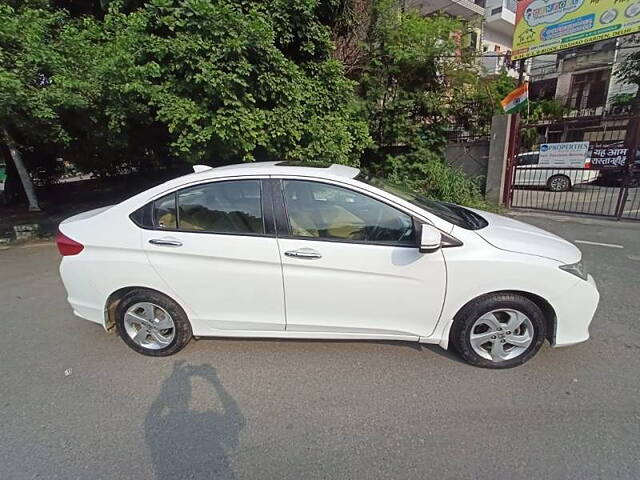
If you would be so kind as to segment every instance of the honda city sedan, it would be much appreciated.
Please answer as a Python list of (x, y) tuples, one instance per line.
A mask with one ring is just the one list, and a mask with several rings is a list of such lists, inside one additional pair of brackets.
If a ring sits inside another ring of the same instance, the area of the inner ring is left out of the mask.
[(470, 364), (493, 369), (517, 366), (533, 357), (546, 339), (555, 347), (585, 342), (600, 297), (592, 276), (587, 274), (576, 246), (541, 229), (498, 215), (431, 200), (367, 176), (355, 168), (344, 166), (313, 167), (288, 162), (271, 162), (218, 167), (194, 166), (194, 173), (168, 181), (115, 205), (76, 215), (60, 223), (57, 244), (62, 257), (60, 271), (74, 314), (116, 332), (131, 349), (149, 356), (166, 356), (180, 351), (193, 336), (410, 341), (452, 347)]

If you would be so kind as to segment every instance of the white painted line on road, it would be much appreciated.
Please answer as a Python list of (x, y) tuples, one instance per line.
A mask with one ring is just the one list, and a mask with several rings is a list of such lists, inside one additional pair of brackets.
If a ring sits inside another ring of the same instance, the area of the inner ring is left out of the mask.
[(615, 244), (603, 243), (599, 242), (595, 242), (583, 240), (575, 240), (575, 243), (590, 245), (606, 247), (611, 248), (616, 248), (623, 249), (624, 247), (625, 246)]

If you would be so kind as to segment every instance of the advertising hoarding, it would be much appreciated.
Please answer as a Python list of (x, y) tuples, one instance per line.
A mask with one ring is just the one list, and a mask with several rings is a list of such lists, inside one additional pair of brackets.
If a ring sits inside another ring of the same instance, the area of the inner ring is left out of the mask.
[(539, 165), (546, 165), (554, 167), (574, 167), (583, 168), (589, 151), (589, 141), (584, 142), (549, 143), (540, 145), (539, 158)]
[(517, 5), (515, 29), (513, 43), (513, 59), (516, 60), (553, 52), (581, 45), (624, 35), (640, 32), (640, 0), (520, 0)]
[(590, 155), (592, 168), (601, 169), (623, 168), (629, 163), (629, 149), (624, 145), (624, 141), (604, 141), (602, 142), (598, 142), (591, 146)]

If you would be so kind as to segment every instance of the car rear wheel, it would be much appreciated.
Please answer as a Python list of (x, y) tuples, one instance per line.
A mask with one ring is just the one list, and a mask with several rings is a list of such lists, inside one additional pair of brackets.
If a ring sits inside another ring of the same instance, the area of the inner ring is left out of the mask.
[(118, 333), (125, 343), (136, 352), (150, 356), (166, 356), (174, 354), (186, 346), (192, 336), (191, 326), (186, 315), (180, 306), (170, 298), (156, 292), (147, 290), (135, 290), (128, 294), (120, 301), (116, 310), (116, 325)]
[(538, 352), (546, 336), (546, 323), (543, 313), (535, 303), (523, 296), (512, 294), (494, 294), (481, 297), (466, 305), (456, 316), (452, 330), (452, 340), (455, 347), (460, 354), (468, 363), (485, 368), (510, 368), (523, 364)]
[(549, 190), (556, 192), (560, 192), (567, 191), (571, 189), (571, 182), (570, 178), (565, 175), (555, 175), (550, 177), (547, 183)]

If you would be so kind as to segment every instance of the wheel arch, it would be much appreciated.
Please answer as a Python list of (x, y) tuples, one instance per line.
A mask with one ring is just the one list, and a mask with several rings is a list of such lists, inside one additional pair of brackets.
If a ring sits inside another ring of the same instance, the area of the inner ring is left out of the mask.
[(452, 326), (459, 313), (471, 303), (486, 296), (497, 294), (510, 294), (522, 296), (530, 300), (540, 308), (545, 318), (547, 330), (547, 339), (552, 345), (555, 341), (555, 337), (557, 317), (555, 310), (549, 302), (544, 298), (534, 293), (518, 290), (497, 290), (479, 295), (471, 299), (458, 309), (456, 313), (447, 326), (447, 330), (443, 336), (443, 340), (446, 340), (446, 346), (441, 341), (440, 345), (447, 349), (452, 340)]
[(106, 301), (104, 311), (104, 328), (109, 332), (115, 331), (115, 313), (119, 303), (125, 296), (134, 291), (140, 290), (144, 290), (165, 296), (173, 301), (180, 306), (187, 316), (188, 317), (187, 311), (181, 303), (171, 296), (166, 293), (156, 289), (143, 286), (127, 286), (119, 289), (110, 294)]

